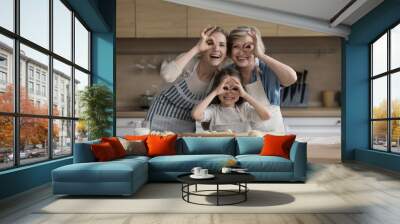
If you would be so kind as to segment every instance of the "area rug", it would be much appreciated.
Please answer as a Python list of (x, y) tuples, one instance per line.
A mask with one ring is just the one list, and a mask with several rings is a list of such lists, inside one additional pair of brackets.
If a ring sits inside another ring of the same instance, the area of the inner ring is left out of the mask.
[[(292, 184), (272, 183), (248, 184), (249, 189), (247, 201), (236, 205), (216, 206), (208, 206), (192, 204), (183, 201), (181, 197), (181, 185), (177, 183), (152, 183), (144, 185), (135, 195), (129, 197), (76, 197), (68, 196), (58, 197), (53, 201), (45, 205), (34, 213), (100, 214), (151, 213), (360, 213), (360, 209), (354, 204), (349, 203), (322, 187), (316, 184)], [(202, 197), (194, 196), (189, 199), (199, 203), (204, 203), (211, 204), (215, 203), (215, 196)], [(203, 185), (197, 190), (208, 190), (215, 189), (214, 185)], [(224, 197), (222, 203), (228, 203), (239, 198), (231, 197)], [(232, 187), (224, 187), (227, 189)]]

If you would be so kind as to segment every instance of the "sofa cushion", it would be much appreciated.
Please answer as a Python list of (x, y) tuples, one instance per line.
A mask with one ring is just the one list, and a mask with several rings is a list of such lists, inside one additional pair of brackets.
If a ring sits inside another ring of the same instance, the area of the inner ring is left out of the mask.
[[(146, 167), (147, 163), (139, 159), (134, 159), (128, 160), (119, 160), (104, 162), (80, 163), (72, 164), (57, 168), (58, 169), (53, 170), (53, 181), (62, 182), (127, 182), (132, 181), (132, 177), (134, 172), (142, 172), (147, 171)], [(147, 172), (142, 174), (147, 176)]]
[(183, 155), (167, 156), (163, 156), (155, 157), (149, 160), (149, 170), (153, 172), (155, 171), (172, 172), (170, 171), (179, 172), (191, 172), (192, 167), (202, 167), (208, 169), (212, 172), (218, 171), (226, 164), (229, 159), (236, 159), (230, 155), (220, 155), (210, 154), (208, 155)]
[(151, 158), (146, 156), (133, 155), (129, 155), (131, 156), (126, 156), (126, 157), (115, 160), (112, 162), (125, 162), (129, 163), (136, 160), (146, 162)]
[(216, 154), (235, 155), (235, 141), (233, 137), (183, 137), (179, 142), (177, 149), (177, 154), (191, 155), (208, 154)]
[(274, 156), (270, 156), (250, 155), (239, 155), (235, 157), (238, 161), (241, 168), (247, 168), (249, 172), (292, 172), (293, 170), (293, 165), (292, 161), (289, 160), (282, 157)]
[(75, 163), (94, 162), (96, 161), (96, 159), (92, 151), (91, 150), (91, 145), (94, 144), (99, 144), (101, 141), (98, 139), (96, 140), (84, 142), (75, 143), (74, 151), (73, 156), (73, 162)]
[(236, 155), (253, 154), (259, 154), (263, 146), (264, 142), (262, 137), (237, 137), (236, 140)]

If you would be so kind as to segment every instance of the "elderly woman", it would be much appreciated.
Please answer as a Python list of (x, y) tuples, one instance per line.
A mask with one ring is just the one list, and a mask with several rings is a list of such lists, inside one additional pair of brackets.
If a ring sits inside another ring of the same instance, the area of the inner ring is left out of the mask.
[(230, 32), (228, 39), (228, 54), (231, 58), (234, 64), (233, 66), (241, 72), (245, 88), (250, 95), (257, 100), (267, 106), (270, 113), (270, 119), (266, 121), (253, 123), (252, 129), (271, 132), (285, 132), (282, 115), (280, 109), (280, 86), (288, 86), (294, 83), (297, 79), (296, 72), (290, 67), (280, 62), (266, 54), (264, 45), (261, 38), (261, 35), (258, 29), (254, 27), (240, 26)]
[(161, 76), (168, 82), (173, 82), (173, 84), (161, 92), (154, 100), (150, 107), (145, 120), (149, 122), (151, 130), (159, 131), (186, 132), (195, 132), (195, 121), (191, 116), (191, 112), (194, 106), (200, 102), (207, 94), (211, 87), (213, 78), (216, 73), (226, 58), (227, 48), (227, 36), (223, 29), (219, 27), (209, 27), (202, 31), (200, 40), (192, 49), (187, 52), (180, 55), (174, 60), (161, 67)]

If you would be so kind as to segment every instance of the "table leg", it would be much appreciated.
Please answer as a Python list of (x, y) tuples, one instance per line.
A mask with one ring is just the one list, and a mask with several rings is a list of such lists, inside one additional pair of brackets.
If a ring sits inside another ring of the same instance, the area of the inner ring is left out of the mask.
[(219, 184), (217, 184), (217, 206), (219, 206)]
[(198, 191), (197, 186), (197, 184), (195, 184), (195, 192), (197, 192)]
[(247, 201), (247, 191), (248, 193), (247, 185), (247, 181), (245, 184), (245, 201)]
[(187, 197), (187, 201), (190, 202), (189, 198), (190, 192), (190, 184), (188, 184), (187, 187), (187, 192), (188, 190)]

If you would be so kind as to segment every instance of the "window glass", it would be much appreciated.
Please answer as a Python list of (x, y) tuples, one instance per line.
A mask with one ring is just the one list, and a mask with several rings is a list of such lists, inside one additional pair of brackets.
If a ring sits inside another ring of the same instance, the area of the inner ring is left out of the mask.
[(373, 80), (372, 82), (373, 88), (372, 94), (373, 100), (372, 98), (373, 104), (373, 114), (372, 118), (376, 119), (377, 118), (387, 118), (387, 77), (385, 76)]
[(88, 130), (86, 122), (83, 120), (77, 120), (79, 121), (75, 121), (75, 142), (83, 142), (88, 140)]
[(14, 162), (13, 143), (13, 136), (14, 138), (13, 129), (14, 129), (13, 122), (13, 117), (9, 116), (1, 116), (0, 114), (0, 127), (1, 125), (0, 132), (0, 170), (8, 168), (13, 166)]
[[(15, 32), (14, 27), (18, 25), (19, 35), (11, 38), (0, 32), (0, 113), (0, 147), (0, 170), (47, 160), (51, 157), (55, 158), (65, 156), (72, 155), (74, 138), (80, 141), (87, 141), (87, 128), (86, 123), (72, 119), (81, 115), (80, 100), (80, 94), (90, 83), (90, 33), (74, 14), (72, 10), (67, 7), (67, 2), (63, 0), (0, 0), (0, 28)], [(19, 62), (14, 61), (15, 41), (19, 43), (18, 53)], [(19, 18), (15, 18), (15, 3), (19, 5)], [(15, 74), (15, 65), (19, 63), (19, 74)], [(62, 58), (51, 58), (52, 52)], [(67, 65), (63, 59), (74, 63), (74, 65)], [(15, 76), (19, 82), (19, 87), (15, 87)], [(19, 113), (12, 114), (15, 108), (19, 108)], [(19, 129), (18, 133), (13, 134), (14, 129)], [(15, 94), (15, 89), (19, 89), (19, 94)], [(52, 65), (52, 74), (50, 74), (50, 65)], [(19, 95), (19, 99), (14, 99), (15, 95)], [(49, 105), (53, 109), (50, 115)], [(15, 121), (17, 121), (19, 127), (15, 127)], [(15, 147), (14, 142), (21, 143)], [(19, 20), (19, 25), (13, 22)], [(16, 161), (15, 156), (21, 159)], [(52, 17), (49, 16), (52, 9)], [(75, 43), (74, 48), (71, 42)], [(52, 42), (52, 49), (49, 48)], [(53, 63), (49, 63), (50, 58)], [(16, 101), (20, 105), (15, 105)], [(52, 148), (52, 153), (48, 150)]]
[(80, 95), (83, 90), (89, 85), (89, 75), (80, 71), (81, 70), (75, 69), (75, 117), (80, 117), (81, 113), (80, 100)]
[(72, 90), (71, 86), (72, 83), (71, 66), (65, 64), (55, 59), (53, 61), (53, 115), (65, 117), (72, 117)]
[(372, 47), (373, 53), (372, 60), (373, 76), (380, 74), (387, 71), (387, 34), (386, 34), (381, 37), (375, 42), (373, 43)]
[(89, 70), (89, 33), (79, 20), (75, 17), (75, 63), (79, 65), (84, 68)]
[(73, 154), (72, 153), (72, 120), (67, 120), (55, 119), (57, 120), (53, 120), (53, 156), (54, 158), (69, 155)]
[(25, 117), (21, 117), (20, 120), (20, 163), (23, 164), (34, 163), (40, 161), (49, 159), (48, 146), (48, 119), (40, 118)]
[(13, 20), (14, 16), (14, 0), (1, 0), (0, 3), (0, 26), (11, 31), (14, 31), (14, 24)]
[(372, 133), (373, 133), (372, 137), (373, 145), (373, 149), (384, 151), (387, 151), (387, 121), (373, 121), (372, 124)]
[(20, 0), (20, 34), (27, 39), (47, 49), (48, 49), (49, 45), (49, 0), (34, 0), (36, 1), (28, 0)]
[[(48, 106), (49, 102), (48, 93), (48, 56), (33, 49), (22, 44), (21, 43), (20, 60), (20, 107), (21, 113), (30, 114), (48, 115)], [(27, 68), (32, 67), (35, 71), (36, 75), (34, 80), (35, 88), (34, 94), (30, 94), (28, 89), (29, 87), (27, 81), (28, 79)], [(35, 104), (31, 103), (31, 99), (37, 103)], [(43, 76), (45, 77), (45, 81), (43, 81)]]
[(71, 43), (72, 35), (72, 12), (59, 0), (53, 0), (53, 51), (56, 53), (69, 60), (71, 60), (71, 53), (72, 41)]
[(400, 153), (400, 120), (395, 120), (391, 121), (391, 151), (396, 153)]
[(394, 74), (391, 74), (391, 113), (391, 117), (398, 118), (400, 118), (400, 76), (400, 72), (398, 72)]
[(13, 40), (4, 36), (0, 34), (0, 112), (14, 112), (14, 83), (13, 60)]
[(391, 55), (391, 69), (399, 68), (400, 66), (400, 24), (391, 30), (391, 45), (390, 49)]

